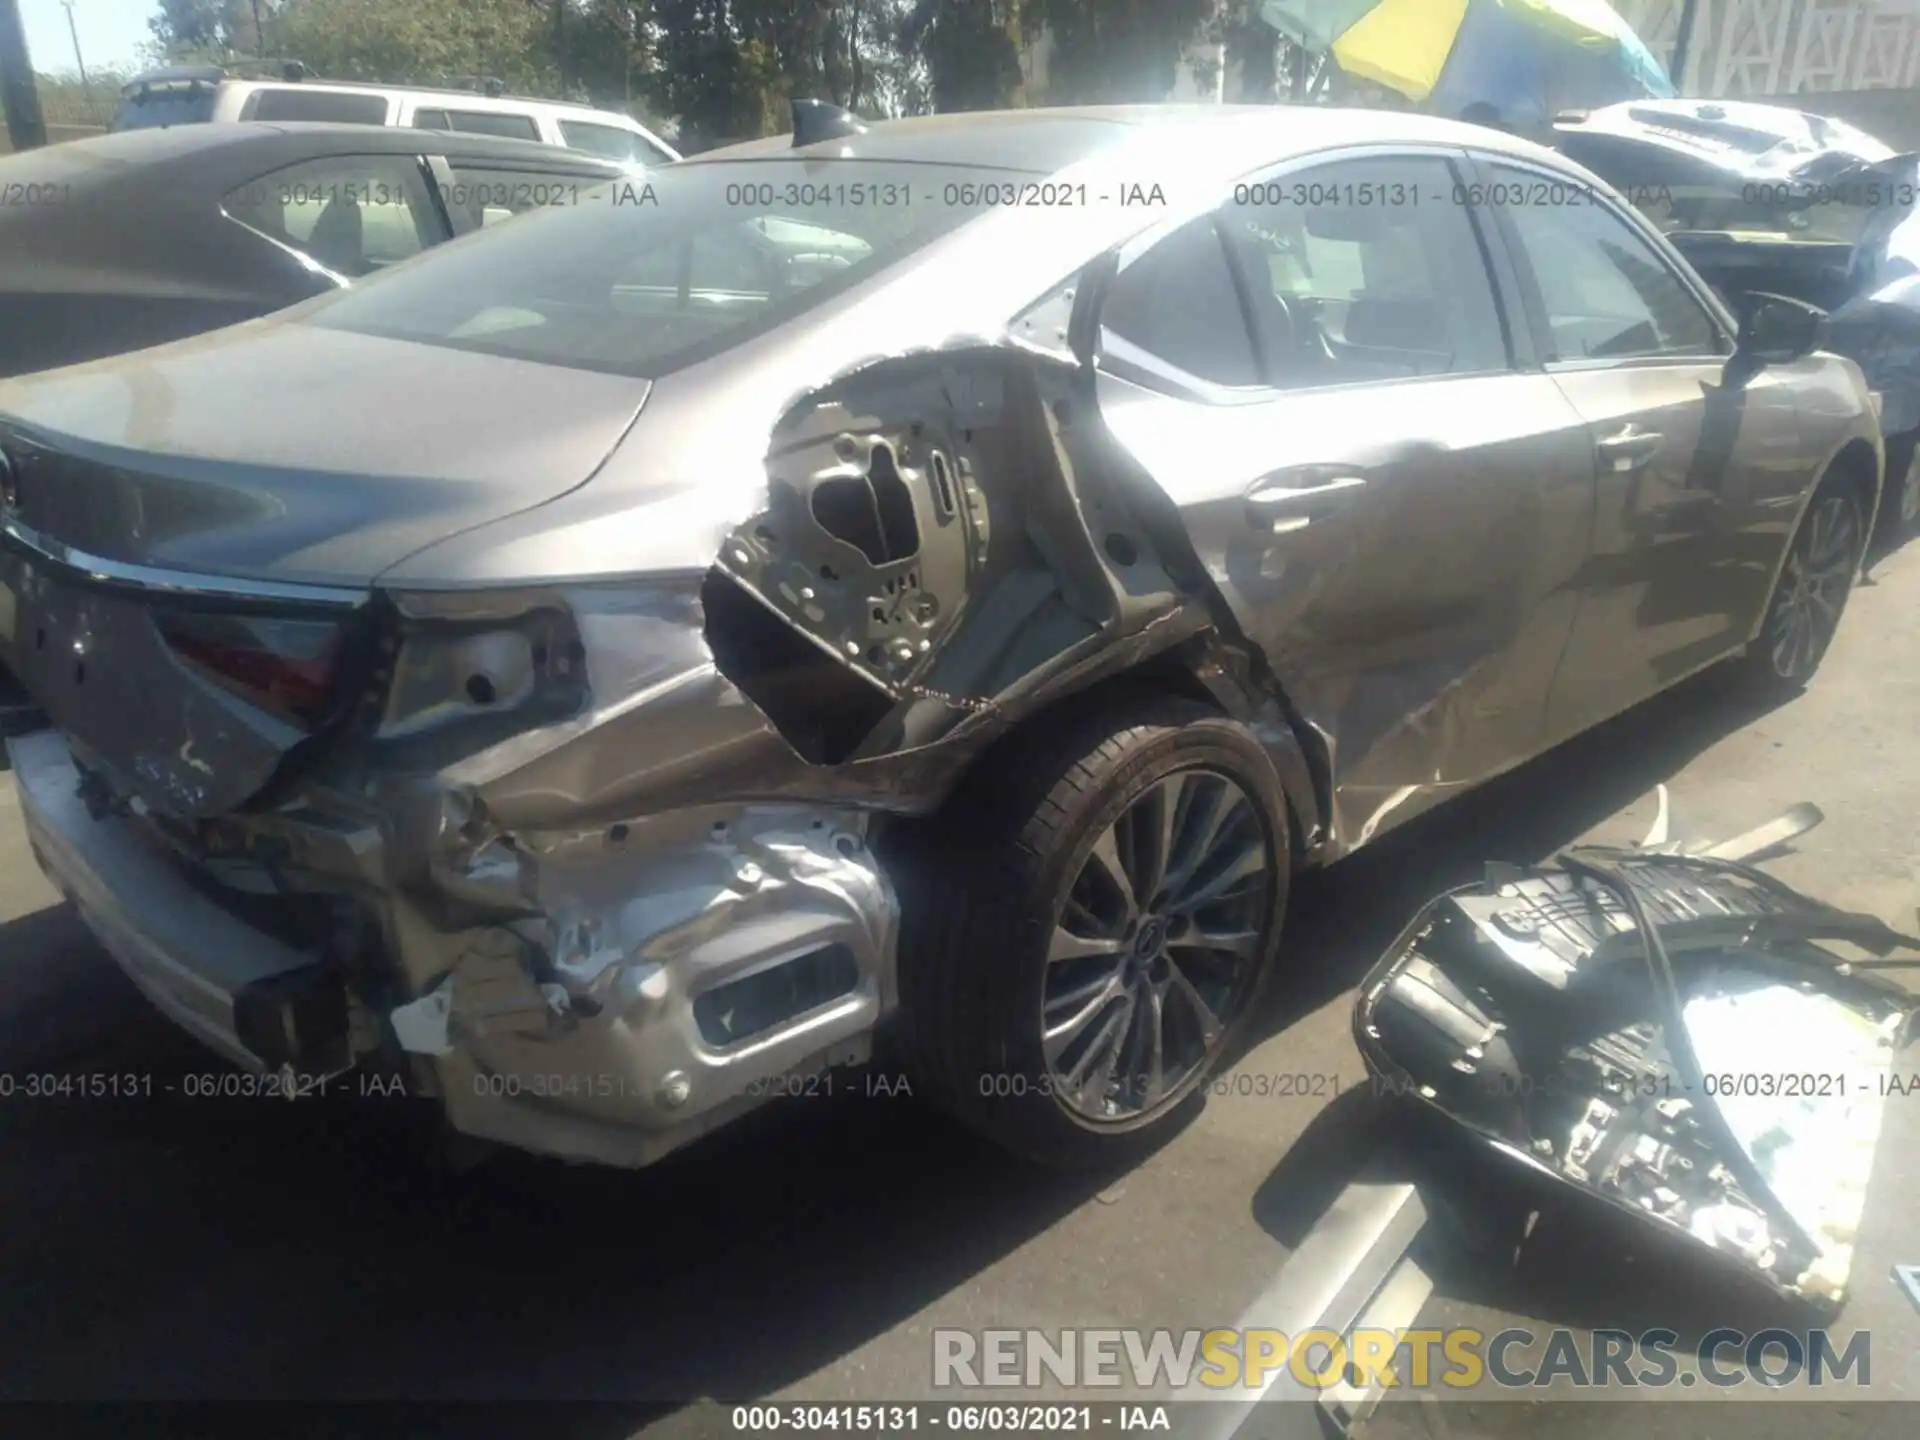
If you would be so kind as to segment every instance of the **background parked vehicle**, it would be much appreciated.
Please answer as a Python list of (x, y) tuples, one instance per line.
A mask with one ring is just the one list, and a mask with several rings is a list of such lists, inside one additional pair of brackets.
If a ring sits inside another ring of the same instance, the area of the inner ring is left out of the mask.
[(757, 143), (655, 172), (656, 205), (557, 207), (261, 324), (2, 386), (4, 650), (58, 727), (10, 746), (32, 848), (130, 975), (168, 1014), (240, 1064), (289, 1079), (392, 1066), (473, 1135), (574, 1157), (641, 1165), (768, 1098), (891, 1043), (925, 1093), (1009, 1147), (1063, 1164), (1124, 1156), (1176, 1126), (1246, 1027), (1276, 965), (1294, 868), (1326, 863), (1711, 665), (1732, 661), (1757, 685), (1791, 692), (1817, 668), (1848, 598), (1880, 491), (1879, 434), (1858, 367), (1816, 351), (1819, 312), (1780, 298), (1735, 317), (1643, 219), (1553, 152), (1480, 127), (1383, 113), (1201, 107), (957, 114)]
[(606, 159), (646, 166), (669, 163), (680, 158), (674, 148), (626, 114), (573, 104), (511, 95), (496, 83), (479, 82), (474, 89), (449, 89), (327, 81), (306, 75), (296, 64), (277, 79), (239, 78), (216, 66), (167, 67), (145, 73), (127, 83), (112, 131), (196, 123), (246, 121), (332, 122), (390, 126), (494, 136), (578, 150)]
[(603, 182), (631, 174), (624, 166), (581, 153), (484, 136), (340, 125), (249, 123), (140, 130), (67, 143), (0, 159), (0, 182), (21, 201), (0, 208), (0, 375), (21, 374), (147, 346), (260, 316), (378, 272), (455, 236), (531, 207), (571, 203)]
[(1824, 344), (1858, 362), (1881, 399), (1888, 482), (1882, 522), (1889, 534), (1909, 534), (1920, 521), (1920, 254), (1920, 157), (1901, 154), (1853, 125), (1781, 106), (1736, 102), (1676, 100), (1625, 103), (1559, 122), (1558, 147), (1623, 190), (1737, 309), (1752, 292), (1797, 296), (1832, 313)]
[[(366, 277), (448, 239), (535, 206), (570, 204), (628, 169), (578, 152), (462, 134), (375, 130), (355, 125), (248, 124), (152, 129), (75, 141), (0, 159), (0, 185), (15, 202), (0, 207), (0, 376), (29, 373), (140, 348), (254, 318)], [(0, 730), (33, 724), (39, 710), (0, 664)]]

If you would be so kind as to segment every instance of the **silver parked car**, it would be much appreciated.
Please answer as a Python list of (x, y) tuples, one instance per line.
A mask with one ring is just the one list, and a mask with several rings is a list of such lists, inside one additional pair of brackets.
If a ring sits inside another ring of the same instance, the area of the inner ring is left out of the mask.
[(1858, 368), (1818, 350), (1819, 312), (1763, 296), (1737, 319), (1635, 211), (1566, 159), (1490, 130), (1398, 114), (1205, 107), (960, 114), (739, 146), (469, 238), (281, 316), (0, 387), (4, 490), (0, 644), (56, 727), (10, 747), (36, 855), (144, 992), (207, 1043), (291, 1091), (354, 1066), (390, 1069), (437, 1094), (458, 1130), (543, 1152), (635, 1165), (887, 1045), (916, 1090), (1023, 1152), (1069, 1164), (1127, 1153), (1180, 1122), (1276, 967), (1290, 880), (1717, 661), (1788, 691), (1808, 679), (1835, 630), (1880, 496), (1881, 442)]

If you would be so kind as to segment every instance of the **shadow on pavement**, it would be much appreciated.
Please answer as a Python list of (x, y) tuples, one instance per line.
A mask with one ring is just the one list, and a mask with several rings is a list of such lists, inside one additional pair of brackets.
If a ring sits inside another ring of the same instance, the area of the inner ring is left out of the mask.
[[(1041, 1174), (971, 1138), (910, 1100), (857, 1093), (794, 1101), (642, 1174), (507, 1157), (462, 1175), (442, 1164), (420, 1103), (361, 1095), (351, 1079), (318, 1100), (204, 1098), (207, 1081), (235, 1074), (152, 1013), (64, 907), (0, 926), (0, 1042), (15, 1092), (0, 1105), (0, 1145), (13, 1160), (0, 1211), (14, 1254), (0, 1327), (0, 1398), (347, 1400), (602, 1400), (617, 1408), (549, 1412), (540, 1430), (597, 1437), (625, 1433), (691, 1396), (752, 1399), (801, 1380), (957, 1288), (1089, 1198), (1106, 1181)], [(1289, 945), (1298, 967), (1269, 1030), (1282, 1030), (1352, 984), (1419, 904), (1492, 858), (1530, 859), (1576, 838), (1755, 713), (1708, 683), (1695, 682), (1303, 884)], [(1256, 1214), (1291, 1244), (1379, 1119), (1363, 1091), (1339, 1098), (1255, 1200)], [(31, 1098), (20, 1087), (34, 1072), (152, 1078), (150, 1095)]]
[[(1677, 1329), (1685, 1346), (1737, 1313), (1750, 1332), (1776, 1324), (1805, 1329), (1810, 1318), (1732, 1265), (1719, 1264), (1692, 1245), (1496, 1165), (1469, 1143), (1453, 1144), (1433, 1123), (1364, 1087), (1343, 1093), (1311, 1123), (1253, 1199), (1255, 1220), (1291, 1249), (1374, 1152), (1384, 1147), (1444, 1212), (1422, 1246), (1439, 1297), (1574, 1328)], [(1290, 990), (1275, 1023), (1279, 1029), (1357, 984), (1422, 905), (1444, 890), (1476, 881), (1488, 860), (1538, 863), (1642, 797), (1720, 739), (1759, 718), (1769, 705), (1719, 673), (1709, 672), (1407, 827), (1303, 885), (1291, 943), (1311, 985)], [(1540, 1211), (1531, 1235), (1521, 1244), (1527, 1214)]]

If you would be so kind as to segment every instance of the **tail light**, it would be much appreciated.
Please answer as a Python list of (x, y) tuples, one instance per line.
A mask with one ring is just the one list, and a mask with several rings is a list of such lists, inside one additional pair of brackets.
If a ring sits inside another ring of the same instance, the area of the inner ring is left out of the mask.
[(308, 728), (321, 718), (335, 693), (341, 665), (345, 629), (335, 621), (201, 613), (175, 613), (158, 619), (159, 631), (173, 653), (195, 671), (255, 705)]

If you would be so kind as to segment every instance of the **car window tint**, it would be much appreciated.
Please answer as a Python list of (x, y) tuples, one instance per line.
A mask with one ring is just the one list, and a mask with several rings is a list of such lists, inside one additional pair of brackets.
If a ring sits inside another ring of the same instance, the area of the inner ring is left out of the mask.
[(412, 128), (432, 129), (446, 131), (452, 128), (447, 112), (440, 109), (419, 109), (414, 112), (411, 124)]
[(248, 118), (261, 121), (323, 121), (374, 124), (385, 124), (389, 101), (382, 95), (334, 92), (287, 87), (262, 89), (255, 93), (248, 108)]
[(1259, 385), (1261, 377), (1227, 255), (1211, 215), (1185, 225), (1141, 255), (1118, 276), (1101, 309), (1101, 324), (1109, 333), (1192, 376), (1216, 384), (1241, 387)]
[(294, 246), (339, 275), (355, 279), (406, 259), (444, 237), (418, 164), (411, 157), (343, 156), (296, 164), (253, 180), (226, 196), (223, 206), (231, 217), (282, 243)]
[(534, 141), (540, 140), (537, 126), (532, 117), (522, 114), (446, 110), (439, 113), (446, 122), (444, 127), (456, 132)]
[(657, 163), (642, 138), (636, 134), (614, 126), (584, 122), (561, 120), (559, 125), (564, 145), (617, 161), (639, 160), (645, 163)]
[(656, 166), (674, 163), (674, 158), (666, 149), (642, 136), (632, 135), (634, 160), (646, 166)]
[(116, 132), (134, 129), (211, 122), (216, 100), (216, 90), (213, 84), (198, 82), (191, 84), (141, 87), (125, 100), (112, 121), (110, 129)]
[[(662, 376), (789, 322), (953, 231), (956, 221), (950, 208), (918, 204), (925, 187), (1007, 181), (1007, 170), (870, 160), (844, 162), (846, 189), (855, 195), (791, 198), (808, 162), (780, 159), (662, 167), (641, 187), (618, 183), (582, 193), (579, 204), (547, 207), (512, 224), (497, 224), (372, 286), (338, 295), (303, 316), (304, 323), (619, 374)], [(861, 193), (890, 197), (887, 203), (858, 203)]]
[(442, 198), (450, 210), (461, 207), (477, 227), (491, 225), (527, 210), (578, 203), (583, 196), (591, 195), (601, 181), (566, 172), (542, 172), (465, 163), (449, 155), (452, 184), (442, 188)]
[[(621, 278), (621, 289), (628, 294), (655, 293), (677, 305), (741, 306), (767, 303), (777, 297), (812, 286), (858, 264), (872, 254), (873, 246), (859, 235), (825, 226), (780, 217), (760, 216), (705, 232), (698, 243), (636, 256)], [(683, 278), (688, 294), (679, 295)]]
[(1453, 170), (1439, 157), (1406, 156), (1340, 162), (1240, 186), (1221, 214), (1222, 226), (1246, 277), (1249, 301), (1271, 384), (1289, 388), (1501, 370), (1510, 364), (1507, 343), (1482, 248), (1466, 210), (1453, 202)]
[(1535, 282), (1551, 333), (1553, 361), (1723, 354), (1725, 343), (1707, 310), (1654, 248), (1618, 216), (1600, 204), (1527, 204), (1531, 176), (1496, 168), (1511, 183), (1490, 188), (1511, 223)]

